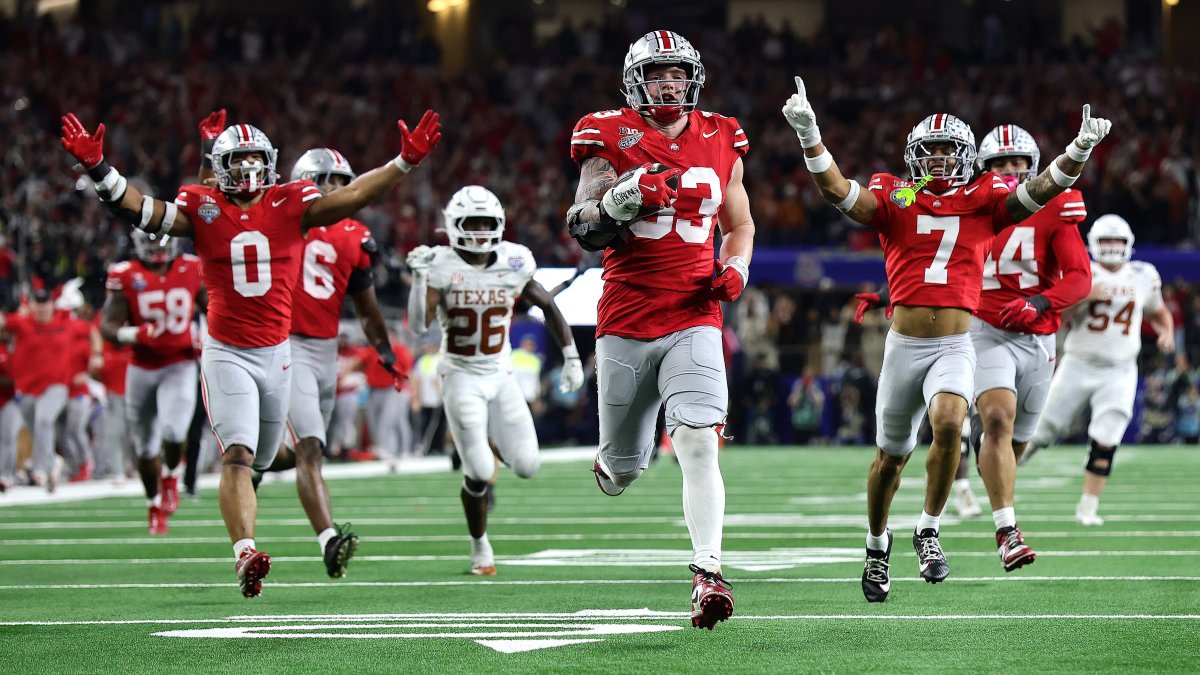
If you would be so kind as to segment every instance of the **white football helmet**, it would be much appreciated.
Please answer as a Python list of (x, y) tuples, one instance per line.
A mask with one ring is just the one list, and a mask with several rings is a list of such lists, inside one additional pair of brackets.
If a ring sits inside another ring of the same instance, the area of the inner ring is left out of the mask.
[(348, 161), (336, 150), (329, 148), (313, 148), (304, 153), (296, 162), (291, 171), (290, 180), (312, 180), (325, 194), (337, 188), (328, 182), (330, 178), (336, 176), (344, 177), (348, 183), (354, 179), (355, 175)]
[[(657, 30), (646, 34), (632, 43), (625, 58), (623, 72), (624, 93), (629, 107), (644, 115), (649, 115), (660, 121), (669, 122), (677, 119), (695, 109), (705, 80), (705, 70), (698, 52), (689, 41), (673, 31)], [(649, 92), (645, 72), (647, 68), (674, 64), (686, 71), (688, 78), (678, 81), (685, 84), (686, 88), (681, 101), (675, 102), (656, 101)]]
[(160, 238), (139, 229), (134, 229), (130, 235), (136, 257), (143, 262), (150, 264), (160, 264), (169, 262), (178, 256), (179, 250), (177, 238), (165, 234)]
[[(1095, 221), (1089, 230), (1087, 236), (1089, 253), (1096, 262), (1107, 264), (1117, 264), (1129, 261), (1133, 252), (1134, 235), (1131, 228), (1125, 219), (1115, 214), (1108, 214), (1100, 217)], [(1122, 244), (1101, 243), (1102, 240), (1111, 240), (1113, 239), (1124, 240)]]
[[(1028, 159), (1029, 165), (1027, 170), (1016, 172), (1017, 184), (1027, 181), (1038, 174), (1040, 151), (1032, 135), (1021, 127), (1011, 124), (997, 126), (980, 141), (976, 162), (980, 171), (987, 171), (989, 162), (999, 158), (1017, 156), (1022, 156)], [(1015, 189), (1015, 184), (1009, 187)]]
[[(275, 185), (278, 176), (276, 172), (277, 152), (264, 132), (254, 126), (246, 124), (236, 124), (229, 127), (216, 138), (211, 152), (213, 168), (220, 191), (228, 193), (250, 195)], [(266, 165), (239, 160), (238, 156), (248, 153), (260, 153), (265, 157)]]
[[(490, 190), (478, 185), (470, 185), (462, 188), (452, 196), (444, 211), (445, 229), (452, 247), (474, 253), (491, 253), (502, 241), (505, 223), (504, 209), (498, 198)], [(495, 222), (494, 228), (486, 230), (464, 230), (463, 226), (466, 220), (471, 218), (489, 218)]]
[[(946, 191), (952, 187), (966, 185), (970, 180), (973, 173), (976, 154), (976, 141), (970, 126), (960, 119), (950, 114), (941, 113), (928, 116), (914, 127), (908, 136), (904, 154), (904, 160), (909, 169), (914, 182), (932, 174), (939, 168), (943, 173), (926, 184), (929, 190), (936, 193)], [(954, 154), (945, 156), (933, 155), (926, 144), (947, 143), (953, 146)], [(954, 167), (946, 167), (946, 158), (955, 158)]]

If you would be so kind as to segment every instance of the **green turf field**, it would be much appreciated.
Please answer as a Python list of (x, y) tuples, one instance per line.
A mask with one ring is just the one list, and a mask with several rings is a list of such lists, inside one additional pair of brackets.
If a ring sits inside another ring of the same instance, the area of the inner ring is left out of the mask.
[(669, 458), (657, 464), (619, 499), (598, 492), (586, 461), (548, 465), (530, 482), (503, 473), (490, 532), (500, 574), (490, 580), (470, 577), (456, 473), (331, 480), (336, 519), (350, 519), (363, 539), (346, 580), (328, 580), (291, 483), (265, 483), (260, 494), (258, 545), (275, 559), (261, 598), (244, 600), (236, 588), (231, 552), (212, 489), (198, 502), (184, 501), (166, 538), (146, 535), (144, 501), (133, 497), (0, 509), (0, 672), (746, 672), (847, 672), (1200, 671), (1200, 448), (1122, 448), (1112, 482), (1100, 506), (1107, 525), (1086, 531), (1072, 520), (1081, 480), (1082, 448), (1048, 449), (1022, 470), (1018, 485), (1017, 516), (1039, 560), (1032, 566), (1006, 575), (997, 559), (990, 517), (964, 522), (944, 517), (941, 537), (951, 565), (951, 579), (934, 587), (920, 581), (908, 537), (922, 501), (922, 456), (914, 459), (894, 505), (893, 591), (886, 604), (868, 605), (860, 592), (865, 503), (864, 488), (870, 449), (727, 449), (721, 458), (728, 487), (725, 574), (735, 584), (736, 616), (710, 633), (689, 627), (690, 546), (681, 515), (680, 472)]

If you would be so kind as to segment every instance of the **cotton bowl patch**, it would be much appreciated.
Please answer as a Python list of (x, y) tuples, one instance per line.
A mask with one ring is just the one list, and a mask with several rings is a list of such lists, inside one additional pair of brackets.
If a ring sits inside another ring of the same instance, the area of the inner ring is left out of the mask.
[(220, 214), (220, 208), (215, 204), (209, 204), (207, 203), (200, 206), (197, 211), (198, 215), (207, 223), (211, 224)]
[(909, 187), (894, 189), (890, 194), (890, 198), (899, 208), (906, 208), (914, 203), (916, 195), (914, 189)]

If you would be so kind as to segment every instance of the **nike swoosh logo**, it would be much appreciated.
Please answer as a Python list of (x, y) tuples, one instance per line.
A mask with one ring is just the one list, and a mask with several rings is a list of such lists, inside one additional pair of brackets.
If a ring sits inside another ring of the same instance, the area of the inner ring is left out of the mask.
[(703, 138), (709, 138), (719, 132), (716, 130), (706, 134), (702, 133)]
[(976, 186), (972, 186), (971, 188), (964, 189), (964, 195), (969, 195), (979, 187), (977, 184)]
[(285, 197), (281, 199), (276, 201), (272, 201), (272, 205), (273, 207), (277, 207), (288, 199), (288, 197)]
[(283, 366), (282, 370), (285, 371), (289, 369), (290, 369), (291, 365), (290, 363), (284, 366)]

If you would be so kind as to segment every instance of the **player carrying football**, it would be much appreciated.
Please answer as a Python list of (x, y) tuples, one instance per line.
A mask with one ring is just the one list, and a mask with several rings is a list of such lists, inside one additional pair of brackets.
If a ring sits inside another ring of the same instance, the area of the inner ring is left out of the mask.
[(1088, 232), (1088, 248), (1092, 258), (1092, 289), (1087, 298), (1067, 312), (1069, 327), (1064, 344), (1064, 355), (1050, 385), (1047, 410), (1038, 423), (1026, 452), (1020, 459), (1023, 465), (1036, 451), (1057, 441), (1086, 405), (1092, 410), (1088, 431), (1090, 450), (1085, 468), (1083, 491), (1075, 513), (1076, 521), (1085, 526), (1103, 525), (1103, 518), (1098, 515), (1099, 498), (1111, 474), (1113, 458), (1132, 417), (1138, 377), (1137, 360), (1141, 345), (1141, 328), (1144, 314), (1157, 335), (1157, 345), (1164, 354), (1175, 352), (1174, 319), (1162, 299), (1160, 275), (1151, 263), (1130, 260), (1133, 250), (1134, 235), (1125, 219), (1112, 214), (1099, 217)]
[[(884, 253), (894, 320), (887, 339), (876, 407), (878, 451), (868, 474), (868, 539), (862, 589), (869, 602), (885, 601), (890, 590), (889, 562), (893, 535), (887, 527), (888, 512), (902, 472), (915, 446), (919, 423), (927, 409), (934, 437), (926, 460), (927, 484), (924, 508), (912, 536), (921, 575), (930, 584), (945, 580), (950, 571), (939, 541), (940, 516), (949, 495), (959, 459), (959, 440), (964, 418), (974, 393), (975, 350), (968, 334), (971, 314), (979, 304), (986, 251), (995, 233), (1030, 216), (1075, 182), (1092, 148), (1108, 134), (1111, 122), (1090, 116), (1090, 107), (1085, 105), (1079, 135), (1045, 172), (1011, 190), (999, 175), (986, 171), (971, 183), (976, 150), (974, 136), (966, 123), (950, 114), (935, 114), (924, 119), (909, 133), (904, 156), (912, 180), (883, 173), (873, 175), (866, 191), (855, 181), (845, 179), (824, 144), (801, 79), (796, 77), (797, 91), (784, 105), (783, 113), (804, 146), (805, 162), (824, 198), (853, 220), (877, 228)], [(1039, 314), (1033, 302), (1024, 301), (1017, 313)]]
[[(633, 41), (624, 61), (623, 82), (628, 107), (584, 115), (571, 136), (571, 155), (582, 170), (575, 203), (567, 213), (567, 224), (573, 236), (588, 250), (603, 249), (603, 289), (598, 309), (596, 362), (599, 387), (599, 448), (593, 471), (602, 492), (618, 496), (644, 472), (656, 443), (654, 432), (658, 410), (665, 404), (666, 423), (683, 475), (683, 508), (693, 546), (692, 623), (710, 629), (733, 614), (734, 598), (720, 571), (725, 492), (718, 462), (718, 439), (727, 416), (728, 396), (721, 336), (721, 302), (735, 302), (747, 284), (754, 230), (741, 159), (748, 150), (748, 139), (736, 119), (695, 109), (706, 74), (697, 49), (673, 31), (657, 30)], [(714, 224), (720, 228), (722, 239), (719, 259), (714, 254)]]
[(104, 124), (90, 134), (73, 114), (64, 115), (62, 144), (85, 168), (102, 202), (121, 218), (151, 234), (192, 237), (203, 268), (205, 285), (209, 291), (208, 334), (201, 357), (202, 394), (216, 438), (224, 451), (219, 496), (222, 515), (234, 546), (235, 568), (243, 596), (254, 597), (261, 593), (261, 582), (270, 569), (270, 556), (255, 549), (253, 536), (257, 503), (251, 480), (251, 468), (267, 469), (282, 440), (291, 383), (290, 331), (293, 291), (298, 278), (305, 233), (314, 228), (335, 224), (387, 193), (435, 147), (441, 136), (437, 114), (429, 110), (411, 133), (403, 121), (397, 121), (403, 142), (400, 155), (326, 197), (310, 180), (276, 185), (276, 151), (263, 131), (247, 124), (233, 124), (215, 140), (210, 155), (217, 186), (188, 185), (181, 188), (174, 202), (165, 202), (143, 194), (103, 159)]
[(113, 345), (132, 345), (132, 357), (125, 376), (125, 409), (126, 421), (147, 499), (150, 534), (168, 534), (168, 517), (176, 511), (179, 501), (178, 480), (191, 422), (196, 408), (197, 368), (192, 329), (196, 307), (206, 304), (199, 258), (179, 252), (176, 238), (157, 241), (144, 231), (134, 230), (131, 234), (135, 258), (110, 266), (106, 284), (107, 296), (101, 313), (100, 332)]
[(522, 478), (532, 477), (539, 469), (538, 441), (530, 409), (511, 370), (509, 331), (513, 307), (520, 296), (543, 311), (549, 331), (562, 350), (564, 361), (560, 386), (565, 393), (579, 389), (584, 381), (582, 365), (568, 325), (549, 294), (533, 277), (537, 266), (526, 246), (502, 240), (506, 220), (503, 205), (493, 193), (480, 185), (469, 185), (454, 194), (444, 210), (445, 228), (451, 246), (418, 246), (406, 256), (414, 281), (408, 301), (409, 325), (417, 334), (427, 331), (435, 313), (442, 328), (441, 358), (438, 367), (441, 395), (451, 433), (462, 463), (464, 477), (461, 498), (472, 542), (471, 573), (478, 575), (496, 575), (494, 555), (486, 533), (488, 506), (487, 487), (495, 468), (491, 437), (500, 459)]

